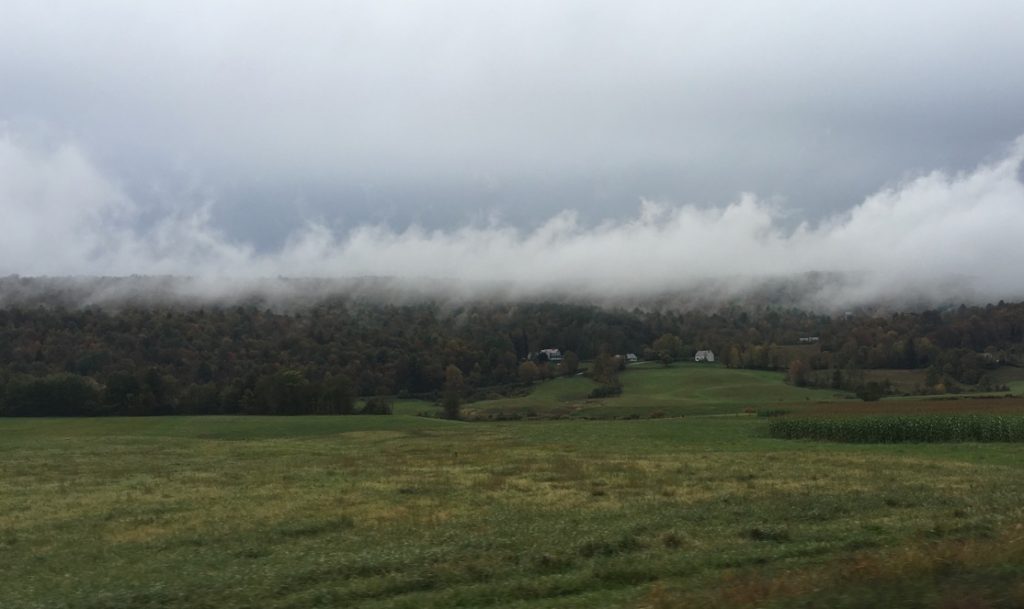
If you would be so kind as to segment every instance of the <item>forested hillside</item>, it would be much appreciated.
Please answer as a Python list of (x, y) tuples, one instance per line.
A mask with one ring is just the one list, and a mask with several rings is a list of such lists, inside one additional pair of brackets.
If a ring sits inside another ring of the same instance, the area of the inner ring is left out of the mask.
[[(0, 310), (0, 413), (6, 416), (204, 413), (351, 413), (356, 396), (437, 396), (444, 384), (446, 367), (455, 366), (462, 373), (466, 390), (521, 383), (520, 364), (541, 349), (552, 347), (587, 361), (601, 354), (635, 353), (646, 359), (673, 360), (690, 358), (696, 349), (712, 349), (726, 366), (789, 370), (800, 383), (814, 383), (816, 378), (857, 380), (857, 370), (880, 368), (929, 369), (929, 383), (984, 384), (986, 371), (1000, 364), (1019, 364), (1024, 352), (1024, 303), (881, 315), (861, 313), (830, 317), (781, 308), (726, 308), (715, 311), (615, 310), (569, 304), (420, 304), (384, 305), (340, 297), (302, 310), (276, 311), (250, 306), (130, 306), (119, 309), (9, 306)], [(565, 366), (538, 361), (537, 374), (542, 378), (567, 372)]]

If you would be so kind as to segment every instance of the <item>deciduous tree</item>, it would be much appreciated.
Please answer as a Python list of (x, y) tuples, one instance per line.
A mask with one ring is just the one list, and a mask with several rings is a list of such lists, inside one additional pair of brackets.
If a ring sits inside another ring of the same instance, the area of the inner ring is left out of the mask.
[(445, 418), (450, 419), (456, 419), (460, 418), (460, 413), (462, 398), (465, 389), (463, 375), (460, 369), (453, 364), (446, 366), (445, 372), (445, 376), (442, 405)]
[(523, 361), (518, 368), (518, 372), (519, 380), (524, 383), (529, 384), (536, 380), (539, 372), (537, 366), (531, 361)]

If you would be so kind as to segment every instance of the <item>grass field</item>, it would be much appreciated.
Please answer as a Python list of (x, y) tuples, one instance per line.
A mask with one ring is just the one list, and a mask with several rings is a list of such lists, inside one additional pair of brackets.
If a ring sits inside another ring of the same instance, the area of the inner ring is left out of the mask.
[(237, 417), (0, 421), (0, 608), (459, 607), (1020, 607), (1024, 601), (1024, 444), (847, 445), (769, 439), (765, 418), (725, 415), (630, 421), (540, 421), (469, 423), (414, 417)]
[(1024, 368), (1007, 366), (1003, 366), (992, 372), (989, 375), (993, 383), (1006, 385), (1014, 395), (1024, 395)]
[[(873, 381), (879, 383), (888, 381), (895, 393), (911, 394), (912, 399), (918, 399), (922, 395), (915, 395), (922, 391), (927, 386), (928, 378), (927, 368), (905, 369), (879, 368), (862, 371), (864, 381)], [(992, 385), (1006, 385), (1010, 392), (1018, 396), (1024, 394), (1024, 368), (1010, 365), (1004, 365), (986, 372), (985, 376)], [(819, 381), (827, 383), (829, 378), (829, 371), (818, 371), (815, 375)], [(979, 392), (977, 387), (972, 385), (961, 386), (964, 392), (971, 393)], [(989, 393), (1002, 395), (1009, 391), (995, 391)]]
[(745, 409), (794, 403), (842, 400), (842, 395), (830, 390), (819, 390), (799, 388), (783, 383), (783, 374), (778, 372), (728, 369), (718, 364), (676, 363), (666, 369), (659, 364), (649, 363), (631, 366), (619, 376), (624, 390), (620, 397), (587, 400), (588, 393), (598, 385), (584, 377), (562, 378), (540, 383), (528, 396), (470, 404), (464, 409), (468, 415), (483, 418), (514, 414), (550, 417), (613, 418), (692, 415), (740, 413)]
[[(620, 375), (623, 391), (621, 396), (589, 400), (588, 395), (597, 385), (585, 377), (558, 378), (536, 384), (528, 396), (479, 402), (466, 405), (463, 410), (468, 418), (488, 420), (515, 417), (611, 419), (665, 417), (718, 414), (733, 414), (753, 410), (775, 408), (798, 410), (855, 409), (868, 406), (848, 393), (831, 390), (800, 388), (785, 384), (781, 372), (733, 369), (717, 364), (678, 362), (666, 368), (652, 361), (632, 365)], [(966, 400), (960, 403), (967, 409), (974, 398), (1024, 394), (1024, 368), (1004, 367), (990, 373), (993, 382), (1008, 385), (1009, 391), (982, 393), (973, 392), (959, 395), (894, 397), (884, 400), (885, 408), (914, 410), (918, 404), (961, 398)], [(889, 379), (909, 391), (912, 385), (922, 383), (927, 371), (921, 370), (876, 370), (866, 372), (866, 377), (878, 381)], [(435, 408), (427, 402), (408, 401), (396, 404), (396, 413), (417, 414)], [(907, 400), (907, 406), (891, 406), (894, 400)]]
[(665, 369), (654, 364), (646, 369), (627, 370), (621, 377), (624, 390), (619, 407), (640, 409), (649, 408), (659, 409), (670, 415), (681, 414), (716, 414), (742, 412), (746, 408), (797, 402), (819, 401), (833, 401), (844, 397), (835, 391), (800, 388), (783, 383), (783, 374), (778, 372), (750, 370), (736, 370), (713, 364), (681, 363)]

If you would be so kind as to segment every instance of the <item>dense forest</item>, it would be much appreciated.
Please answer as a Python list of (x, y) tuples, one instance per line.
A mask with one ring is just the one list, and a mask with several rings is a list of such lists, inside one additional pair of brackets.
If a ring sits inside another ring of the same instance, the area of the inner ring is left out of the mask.
[[(488, 390), (490, 394), (555, 375), (575, 373), (577, 361), (630, 353), (664, 362), (692, 358), (694, 351), (711, 348), (725, 366), (786, 370), (791, 382), (857, 391), (864, 369), (928, 369), (928, 384), (985, 386), (986, 371), (1000, 364), (1019, 365), (1024, 357), (1024, 304), (1005, 304), (903, 313), (862, 312), (831, 316), (778, 307), (724, 307), (713, 311), (627, 310), (554, 303), (447, 303), (438, 301), (393, 305), (337, 296), (307, 307), (281, 311), (254, 305), (127, 305), (123, 307), (11, 305), (0, 308), (0, 414), (10, 416), (136, 415), (222, 413), (282, 414), (355, 412), (358, 397), (366, 398), (363, 412), (387, 412), (386, 396), (438, 398), (455, 373), (460, 393)], [(556, 365), (536, 356), (544, 348), (558, 348), (568, 356)]]

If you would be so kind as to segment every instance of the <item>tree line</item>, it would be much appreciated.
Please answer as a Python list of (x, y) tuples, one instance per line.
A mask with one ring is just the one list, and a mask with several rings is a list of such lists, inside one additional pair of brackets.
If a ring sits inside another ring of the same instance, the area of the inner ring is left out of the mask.
[[(698, 310), (610, 310), (594, 306), (551, 303), (504, 303), (379, 305), (341, 297), (306, 309), (283, 312), (251, 306), (130, 306), (119, 309), (10, 306), (0, 310), (0, 416), (142, 415), (236, 413), (261, 414), (341, 414), (389, 411), (384, 396), (419, 397), (450, 405), (473, 392), (494, 393), (556, 375), (575, 373), (580, 360), (592, 361), (594, 373), (608, 377), (604, 385), (615, 388), (607, 357), (631, 352), (666, 363), (691, 357), (696, 350), (712, 349), (726, 366), (786, 370), (797, 384), (857, 378), (857, 370), (880, 368), (922, 368), (938, 381), (977, 384), (996, 363), (1020, 364), (1024, 350), (1024, 304), (1012, 303), (882, 315), (872, 312), (833, 316), (775, 307)], [(545, 347), (571, 353), (572, 366), (535, 357)]]

